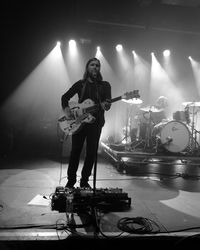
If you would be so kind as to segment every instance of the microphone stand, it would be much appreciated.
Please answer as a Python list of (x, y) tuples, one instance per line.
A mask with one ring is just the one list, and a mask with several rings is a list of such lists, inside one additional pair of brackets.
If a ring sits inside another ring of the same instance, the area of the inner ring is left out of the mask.
[[(94, 171), (93, 178), (93, 197), (95, 201), (96, 189), (96, 181), (97, 165), (98, 151), (99, 141), (101, 133), (101, 129), (99, 127), (96, 132), (97, 133), (99, 133), (96, 135), (98, 139), (96, 143), (97, 143), (96, 146), (95, 158), (94, 163), (94, 168), (93, 173)], [(93, 203), (91, 208), (92, 210), (92, 215), (94, 219), (95, 229), (94, 233), (95, 235), (99, 233), (100, 231), (100, 229), (98, 223), (98, 219), (96, 215), (96, 212), (94, 204)], [(97, 98), (99, 101), (100, 104), (100, 100), (97, 84), (97, 80), (95, 76), (94, 81), (94, 83), (96, 87), (97, 97)], [(100, 135), (98, 134), (100, 133)]]
[[(93, 196), (95, 196), (96, 192), (96, 179), (97, 163), (98, 147), (99, 143), (99, 139), (98, 139), (96, 143), (97, 143), (96, 146), (96, 151), (95, 155), (94, 168), (93, 187)], [(95, 76), (93, 80), (96, 88), (96, 90), (97, 98), (99, 102), (100, 105), (100, 99), (98, 90), (97, 81), (96, 77)], [(101, 137), (97, 134), (97, 136), (96, 134), (97, 138), (99, 138)], [(100, 133), (99, 132), (98, 129), (96, 133)]]
[(96, 193), (96, 180), (97, 166), (97, 161), (98, 149), (98, 145), (99, 141), (98, 139), (97, 147), (95, 155), (94, 167), (93, 182), (93, 195), (97, 194)]
[[(95, 202), (96, 188), (96, 180), (97, 166), (98, 150), (99, 140), (97, 140), (96, 150), (95, 157), (94, 165), (93, 184), (93, 196)], [(94, 233), (95, 235), (99, 233), (100, 231), (100, 227), (99, 229), (97, 214), (96, 216), (95, 204), (92, 203), (91, 210), (92, 208), (92, 217), (94, 218), (94, 222), (95, 228)]]

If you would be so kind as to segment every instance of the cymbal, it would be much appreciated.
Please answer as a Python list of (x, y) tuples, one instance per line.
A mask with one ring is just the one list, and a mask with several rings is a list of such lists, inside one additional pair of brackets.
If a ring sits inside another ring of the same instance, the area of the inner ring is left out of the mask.
[(122, 99), (122, 101), (127, 103), (130, 104), (141, 104), (143, 101), (141, 99), (135, 98), (131, 98), (133, 99), (125, 100), (127, 99)]
[(146, 106), (148, 107), (140, 108), (140, 110), (147, 112), (151, 112), (149, 111), (154, 112), (159, 112), (163, 111), (163, 109), (159, 109), (153, 106)]
[(193, 106), (200, 107), (200, 102), (183, 102), (182, 105), (187, 106), (188, 105), (189, 106)]

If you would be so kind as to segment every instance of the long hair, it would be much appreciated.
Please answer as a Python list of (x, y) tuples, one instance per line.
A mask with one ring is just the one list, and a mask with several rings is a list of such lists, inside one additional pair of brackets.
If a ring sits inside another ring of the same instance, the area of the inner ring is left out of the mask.
[(161, 96), (157, 99), (156, 104), (156, 105), (162, 108), (166, 108), (168, 105), (168, 98), (164, 96)]
[[(89, 59), (87, 63), (86, 64), (85, 71), (83, 76), (83, 80), (86, 80), (89, 76), (88, 67), (91, 61), (98, 61), (98, 62), (101, 68), (101, 65), (100, 60), (94, 57), (94, 58)], [(101, 80), (99, 81), (103, 80), (103, 78), (100, 72), (98, 72), (97, 76), (97, 80)]]

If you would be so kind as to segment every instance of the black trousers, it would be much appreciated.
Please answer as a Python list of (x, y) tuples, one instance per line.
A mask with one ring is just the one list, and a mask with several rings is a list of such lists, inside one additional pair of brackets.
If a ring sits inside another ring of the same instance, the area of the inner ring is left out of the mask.
[(73, 185), (76, 183), (77, 173), (78, 168), (80, 160), (80, 156), (84, 145), (85, 140), (86, 142), (86, 146), (85, 157), (83, 167), (81, 173), (81, 182), (83, 183), (87, 183), (91, 174), (94, 163), (96, 158), (98, 147), (100, 137), (101, 133), (102, 127), (100, 126), (95, 122), (96, 123), (88, 124), (84, 124), (84, 125), (79, 132), (72, 135), (72, 144), (67, 173), (68, 181), (69, 185)]

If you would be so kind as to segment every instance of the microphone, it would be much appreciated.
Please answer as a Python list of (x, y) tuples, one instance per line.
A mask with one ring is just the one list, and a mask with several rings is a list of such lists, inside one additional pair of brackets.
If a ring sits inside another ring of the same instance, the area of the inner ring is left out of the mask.
[(97, 72), (93, 72), (92, 75), (93, 79), (96, 79), (97, 77)]

